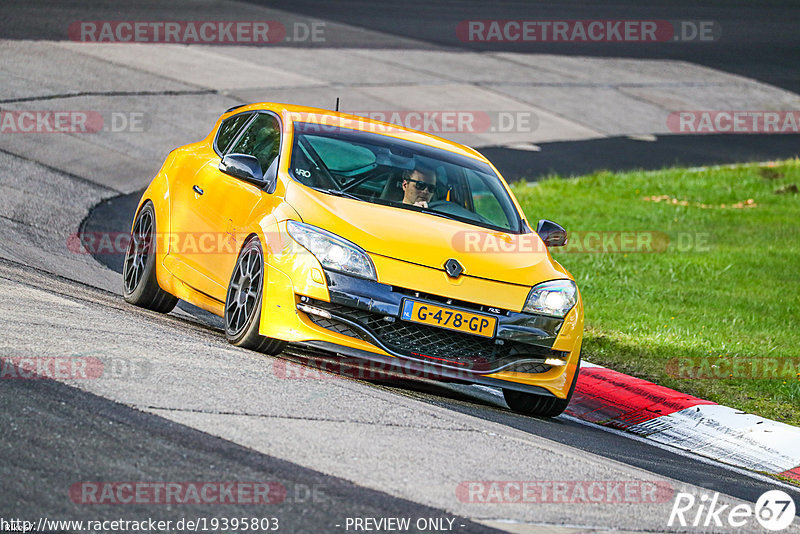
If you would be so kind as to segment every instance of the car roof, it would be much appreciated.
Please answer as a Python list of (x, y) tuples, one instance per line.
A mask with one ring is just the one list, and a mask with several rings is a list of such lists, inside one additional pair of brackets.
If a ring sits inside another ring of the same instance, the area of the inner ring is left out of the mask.
[(237, 106), (226, 111), (224, 115), (251, 111), (266, 110), (276, 112), (286, 120), (298, 121), (322, 124), (329, 126), (336, 125), (357, 130), (366, 131), (392, 137), (396, 137), (457, 153), (483, 162), (490, 163), (481, 153), (470, 147), (424, 132), (407, 128), (393, 124), (360, 116), (312, 107), (270, 102), (262, 102), (247, 105)]

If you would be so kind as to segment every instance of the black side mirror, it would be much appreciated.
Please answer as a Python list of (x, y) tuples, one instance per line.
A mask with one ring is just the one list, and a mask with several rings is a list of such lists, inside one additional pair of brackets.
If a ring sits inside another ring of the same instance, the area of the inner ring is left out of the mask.
[(235, 153), (226, 155), (222, 159), (218, 168), (222, 172), (229, 175), (252, 183), (262, 188), (267, 183), (262, 172), (260, 163), (256, 157), (249, 155)]
[(565, 229), (556, 223), (542, 218), (538, 223), (536, 232), (547, 247), (558, 247), (566, 245), (567, 241), (567, 234)]

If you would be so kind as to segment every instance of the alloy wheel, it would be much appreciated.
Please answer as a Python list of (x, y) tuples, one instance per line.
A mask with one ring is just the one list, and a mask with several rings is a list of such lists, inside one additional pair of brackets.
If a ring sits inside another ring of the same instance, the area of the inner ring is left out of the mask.
[(239, 260), (229, 289), (225, 313), (227, 331), (232, 336), (237, 336), (246, 328), (259, 300), (259, 297), (263, 274), (262, 260), (260, 252), (257, 248), (250, 248)]
[(133, 293), (141, 282), (143, 277), (148, 258), (152, 251), (153, 227), (152, 213), (148, 210), (143, 210), (136, 222), (131, 236), (131, 240), (126, 254), (123, 273), (125, 289), (128, 294)]

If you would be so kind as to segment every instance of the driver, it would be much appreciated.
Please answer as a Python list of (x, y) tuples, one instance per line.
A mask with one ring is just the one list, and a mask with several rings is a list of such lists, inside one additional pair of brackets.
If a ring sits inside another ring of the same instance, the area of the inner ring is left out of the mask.
[(403, 203), (414, 205), (419, 207), (428, 208), (428, 202), (432, 199), (436, 184), (436, 175), (432, 169), (419, 167), (411, 171), (406, 171), (403, 177), (402, 188), (404, 192)]

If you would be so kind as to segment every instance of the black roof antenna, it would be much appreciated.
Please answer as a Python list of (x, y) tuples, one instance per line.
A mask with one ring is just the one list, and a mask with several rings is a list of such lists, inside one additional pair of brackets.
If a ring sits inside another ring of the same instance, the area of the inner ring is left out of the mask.
[(335, 111), (338, 112), (339, 110), (339, 97), (336, 98), (336, 102)]

